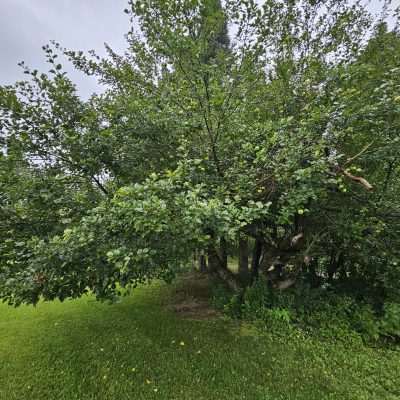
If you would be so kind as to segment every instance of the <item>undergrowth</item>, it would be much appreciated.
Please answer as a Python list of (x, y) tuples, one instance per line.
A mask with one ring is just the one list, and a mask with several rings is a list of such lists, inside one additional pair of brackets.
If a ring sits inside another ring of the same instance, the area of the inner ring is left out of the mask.
[(215, 285), (213, 292), (213, 303), (215, 307), (221, 310), (230, 317), (254, 322), (262, 328), (276, 333), (283, 332), (287, 333), (293, 330), (301, 331), (306, 334), (316, 335), (323, 339), (331, 339), (336, 341), (353, 342), (361, 341), (372, 344), (390, 344), (398, 342), (400, 335), (400, 303), (387, 303), (379, 309), (367, 301), (360, 301), (354, 296), (333, 292), (329, 287), (311, 288), (306, 285), (281, 291), (270, 288), (264, 280), (259, 280), (239, 294), (232, 294), (222, 285)]

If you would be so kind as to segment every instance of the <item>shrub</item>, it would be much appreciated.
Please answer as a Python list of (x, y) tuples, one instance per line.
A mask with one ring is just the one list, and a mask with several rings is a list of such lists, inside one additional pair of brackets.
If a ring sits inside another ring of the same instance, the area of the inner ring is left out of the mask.
[(380, 333), (385, 336), (392, 338), (399, 339), (400, 337), (400, 304), (396, 303), (388, 303), (384, 305), (384, 314), (380, 322)]
[(225, 289), (217, 288), (214, 292), (214, 303), (230, 317), (256, 322), (257, 325), (274, 332), (286, 332), (296, 328), (323, 338), (338, 341), (358, 343), (361, 339), (367, 342), (376, 341), (383, 335), (392, 338), (400, 338), (400, 305), (396, 303), (385, 304), (383, 316), (379, 318), (371, 304), (351, 296), (335, 293), (328, 288), (321, 288), (313, 289), (306, 285), (283, 291), (277, 291), (270, 288), (263, 280), (258, 280), (241, 294), (232, 295)]

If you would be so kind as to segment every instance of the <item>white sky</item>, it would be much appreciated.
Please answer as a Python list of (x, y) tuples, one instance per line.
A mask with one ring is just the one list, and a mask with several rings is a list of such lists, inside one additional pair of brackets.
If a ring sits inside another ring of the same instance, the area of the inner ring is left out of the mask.
[[(94, 49), (100, 55), (104, 54), (103, 42), (107, 42), (116, 52), (122, 52), (125, 47), (124, 35), (129, 29), (129, 18), (123, 11), (127, 6), (127, 0), (0, 0), (0, 85), (10, 84), (25, 77), (16, 63), (24, 60), (27, 65), (40, 71), (45, 71), (49, 69), (44, 60), (44, 55), (40, 48), (51, 40), (56, 40), (64, 47), (75, 50), (86, 50)], [(69, 75), (78, 86), (82, 95), (87, 98), (96, 88), (95, 81), (74, 70), (68, 65), (64, 64), (65, 70), (69, 71)], [(378, 0), (369, 0), (369, 7), (371, 11), (376, 11), (382, 3)], [(392, 5), (400, 7), (400, 0), (392, 0)]]
[[(29, 66), (43, 72), (48, 71), (49, 67), (45, 62), (44, 54), (41, 47), (51, 40), (56, 40), (64, 47), (75, 50), (86, 50), (94, 49), (100, 55), (104, 54), (104, 42), (108, 43), (116, 52), (122, 52), (125, 48), (124, 34), (129, 30), (129, 18), (123, 11), (127, 4), (127, 0), (0, 0), (0, 85), (9, 84), (25, 78), (17, 64), (23, 60)], [(74, 70), (66, 61), (63, 65), (72, 79), (78, 86), (83, 96), (86, 97), (97, 88), (94, 80)]]

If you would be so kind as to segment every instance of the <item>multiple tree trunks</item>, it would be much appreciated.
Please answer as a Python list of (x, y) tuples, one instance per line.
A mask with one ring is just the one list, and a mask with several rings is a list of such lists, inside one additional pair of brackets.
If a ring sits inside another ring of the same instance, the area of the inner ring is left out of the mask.
[(218, 251), (214, 244), (210, 243), (208, 250), (208, 270), (211, 274), (215, 275), (226, 283), (230, 289), (234, 291), (238, 291), (241, 289), (241, 285), (236, 275), (229, 270), (227, 266), (227, 247), (226, 242), (223, 238), (220, 242), (220, 245)]
[[(223, 281), (234, 291), (239, 291), (242, 286), (240, 281), (240, 277), (231, 272), (228, 268), (228, 261), (227, 242), (223, 237), (216, 241), (211, 241), (206, 251), (201, 251), (198, 257), (198, 268), (200, 272), (207, 272), (216, 276)], [(247, 252), (246, 254), (246, 269), (248, 269)], [(247, 247), (247, 240), (246, 245)]]
[(278, 249), (274, 248), (265, 252), (265, 241), (260, 237), (255, 239), (252, 249), (251, 264), (249, 258), (250, 253), (248, 236), (240, 236), (238, 242), (238, 273), (234, 274), (228, 268), (227, 242), (223, 237), (219, 241), (211, 242), (206, 252), (202, 252), (198, 257), (198, 267), (201, 272), (207, 272), (217, 276), (227, 284), (232, 290), (237, 291), (250, 284), (262, 276), (267, 280), (272, 288), (283, 290), (295, 285), (296, 280), (292, 271), (287, 272), (285, 267), (292, 261), (296, 264), (295, 269), (301, 264), (303, 268), (310, 269), (310, 262), (309, 257), (299, 256), (298, 252), (299, 248), (304, 240), (304, 234), (300, 232), (288, 240), (287, 246), (283, 249)]

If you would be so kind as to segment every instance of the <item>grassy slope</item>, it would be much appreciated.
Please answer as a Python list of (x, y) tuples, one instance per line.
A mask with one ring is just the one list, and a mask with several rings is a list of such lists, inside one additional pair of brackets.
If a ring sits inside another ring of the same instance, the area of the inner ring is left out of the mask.
[(40, 304), (37, 308), (25, 307), (14, 309), (0, 304), (0, 400), (72, 399), (119, 399), (191, 399), (195, 400), (228, 399), (302, 399), (306, 400), (337, 399), (400, 399), (399, 379), (400, 375), (400, 352), (364, 348), (346, 348), (341, 345), (324, 343), (312, 339), (268, 337), (253, 333), (253, 329), (220, 319), (197, 321), (181, 319), (162, 305), (162, 299), (169, 296), (172, 289), (163, 285), (154, 285), (136, 291), (133, 296), (116, 305), (100, 304), (89, 298), (61, 303)]

